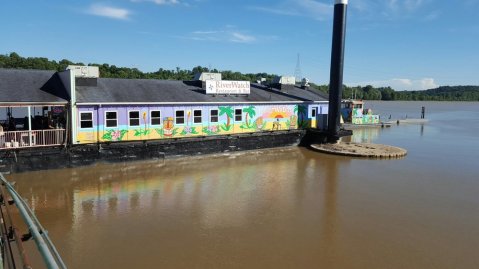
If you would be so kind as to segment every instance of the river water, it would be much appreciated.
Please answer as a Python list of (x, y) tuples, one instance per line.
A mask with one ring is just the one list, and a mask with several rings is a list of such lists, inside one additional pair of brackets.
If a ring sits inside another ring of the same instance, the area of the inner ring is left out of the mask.
[[(372, 128), (355, 130), (353, 140), (394, 145), (409, 150), (405, 158), (393, 160), (370, 160), (326, 155), (295, 147), (166, 161), (119, 164), (99, 164), (87, 167), (16, 174), (6, 177), (16, 183), (18, 191), (29, 203), (47, 229), (69, 268), (385, 268), (479, 268), (479, 103), (389, 102), (370, 102), (366, 104), (385, 118), (419, 118), (422, 105), (426, 107), (427, 125), (401, 125), (388, 128)], [(29, 241), (26, 246), (33, 249), (33, 242)], [(33, 255), (34, 263), (39, 258)]]

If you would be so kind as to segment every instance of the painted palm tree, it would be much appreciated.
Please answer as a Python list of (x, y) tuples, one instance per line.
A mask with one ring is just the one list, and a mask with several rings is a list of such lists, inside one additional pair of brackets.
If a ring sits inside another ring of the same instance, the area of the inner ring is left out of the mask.
[(307, 107), (302, 105), (295, 105), (294, 109), (294, 113), (298, 113), (299, 123), (298, 123), (300, 127), (304, 127), (305, 123), (305, 118), (307, 117), (306, 113), (307, 111)]
[(246, 113), (245, 119), (245, 123), (247, 128), (250, 128), (248, 118), (248, 116), (252, 119), (256, 114), (254, 105), (253, 107), (251, 104), (249, 107), (243, 108), (243, 112)]
[(231, 117), (232, 119), (233, 117), (234, 112), (232, 107), (231, 106), (225, 107), (221, 107), (220, 105), (219, 110), (219, 116), (226, 115), (227, 117), (226, 130), (229, 130), (230, 128)]

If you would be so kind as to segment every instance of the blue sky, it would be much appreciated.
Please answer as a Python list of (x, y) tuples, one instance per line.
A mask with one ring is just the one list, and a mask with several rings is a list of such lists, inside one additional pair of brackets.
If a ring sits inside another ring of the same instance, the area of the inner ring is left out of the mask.
[[(173, 69), (177, 67), (188, 69), (198, 65), (220, 69), (252, 73), (263, 72), (287, 75), (294, 75), (298, 53), (300, 54), (302, 75), (319, 84), (329, 84), (329, 75), (332, 27), (333, 0), (295, 0), (261, 1), (241, 0), (118, 0), (102, 1), (18, 0), (14, 1), (3, 1), (0, 7), (0, 54), (16, 52), (23, 56), (41, 56), (56, 60), (67, 59), (77, 62), (90, 63), (107, 63), (119, 66), (136, 67), (143, 71), (154, 71), (160, 68)], [(349, 85), (359, 85), (391, 86), (398, 90), (421, 90), (443, 85), (479, 85), (479, 0), (349, 0), (344, 82)]]

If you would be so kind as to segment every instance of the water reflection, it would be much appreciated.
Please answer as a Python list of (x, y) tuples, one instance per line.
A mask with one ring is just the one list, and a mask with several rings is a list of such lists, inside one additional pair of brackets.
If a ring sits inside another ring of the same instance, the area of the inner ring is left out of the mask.
[[(87, 266), (94, 269), (95, 265), (79, 258), (75, 255), (94, 255), (95, 251), (105, 252), (105, 247), (122, 245), (118, 240), (109, 236), (133, 227), (141, 222), (148, 233), (129, 231), (137, 239), (131, 239), (165, 250), (172, 245), (168, 240), (160, 242), (150, 241), (149, 232), (161, 234), (167, 238), (173, 236), (164, 234), (166, 229), (177, 235), (189, 230), (190, 239), (181, 239), (194, 244), (202, 242), (208, 244), (214, 243), (217, 236), (228, 238), (251, 233), (232, 245), (226, 242), (226, 251), (231, 251), (244, 244), (272, 256), (277, 251), (285, 251), (292, 246), (278, 246), (270, 250), (263, 244), (274, 244), (277, 235), (299, 249), (309, 246), (307, 253), (318, 251), (322, 254), (316, 258), (326, 263), (333, 260), (337, 221), (337, 180), (340, 163), (350, 161), (343, 158), (311, 158), (311, 152), (294, 148), (260, 152), (226, 158), (209, 158), (168, 161), (162, 165), (153, 163), (98, 165), (93, 167), (71, 170), (62, 170), (58, 177), (46, 179), (47, 171), (13, 175), (22, 193), (29, 193), (29, 201), (40, 216), (45, 217), (44, 211), (54, 206), (56, 212), (63, 216), (61, 222), (71, 240), (66, 248), (73, 254), (69, 262), (74, 264), (73, 268)], [(301, 247), (297, 241), (298, 231), (303, 238), (302, 230), (304, 225), (310, 227), (316, 225), (320, 230), (308, 232), (316, 241), (305, 240)], [(206, 248), (195, 254), (191, 254), (195, 263), (207, 262), (201, 257), (216, 256), (218, 250)], [(45, 221), (54, 226), (59, 225), (58, 214)], [(162, 260), (172, 267), (175, 262), (162, 256)], [(130, 245), (123, 245), (130, 252), (136, 252)], [(31, 181), (32, 177), (43, 177), (44, 180)], [(256, 237), (262, 237), (267, 241), (259, 243)], [(258, 266), (252, 259), (249, 263), (253, 268)], [(157, 257), (147, 257), (150, 262), (156, 261)], [(115, 264), (101, 263), (109, 267)], [(68, 224), (64, 219), (72, 219)], [(210, 231), (216, 235), (211, 237)], [(113, 250), (109, 255), (115, 255)], [(252, 255), (247, 251), (246, 256)]]
[(358, 127), (352, 129), (354, 135), (350, 136), (341, 138), (341, 141), (345, 142), (362, 143), (373, 143), (373, 141), (377, 140), (382, 129), (379, 127)]

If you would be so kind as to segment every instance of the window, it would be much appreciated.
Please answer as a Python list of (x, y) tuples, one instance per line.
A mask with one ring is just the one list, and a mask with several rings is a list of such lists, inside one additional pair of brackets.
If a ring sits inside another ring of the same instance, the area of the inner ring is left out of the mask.
[(312, 108), (312, 118), (315, 118), (317, 113), (317, 108)]
[(140, 112), (138, 111), (129, 111), (129, 126), (139, 126), (140, 124)]
[(179, 110), (175, 112), (175, 124), (184, 124), (185, 122), (185, 114), (184, 110)]
[(218, 110), (214, 109), (210, 111), (210, 122), (213, 123), (217, 123), (218, 121)]
[(237, 122), (241, 122), (242, 120), (242, 109), (235, 109), (235, 121)]
[(158, 111), (150, 111), (150, 124), (153, 125), (161, 125), (161, 111), (157, 110)]
[(93, 126), (93, 112), (80, 112), (80, 128), (84, 129), (85, 128), (92, 128)]
[(106, 112), (105, 113), (105, 119), (106, 127), (117, 127), (117, 112), (115, 111), (108, 111)]
[(202, 123), (202, 110), (194, 110), (193, 115), (193, 122), (196, 124)]

